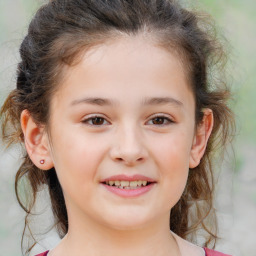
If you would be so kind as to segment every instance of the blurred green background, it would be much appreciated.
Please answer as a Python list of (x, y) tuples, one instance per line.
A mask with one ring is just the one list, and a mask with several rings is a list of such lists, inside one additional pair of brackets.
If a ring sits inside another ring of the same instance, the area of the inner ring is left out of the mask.
[[(192, 2), (213, 16), (220, 31), (229, 40), (230, 59), (228, 70), (234, 96), (234, 100), (231, 104), (237, 118), (237, 135), (234, 144), (234, 155), (230, 153), (230, 158), (223, 166), (223, 170), (219, 180), (219, 191), (216, 202), (216, 207), (219, 212), (220, 228), (223, 239), (217, 249), (238, 256), (256, 256), (255, 242), (256, 238), (256, 137), (256, 14), (256, 0), (199, 0)], [(26, 32), (27, 26), (35, 11), (44, 1), (34, 0), (0, 0), (0, 106), (9, 92), (15, 85), (15, 69), (19, 60), (18, 47)], [(16, 203), (13, 189), (15, 170), (18, 164), (16, 160), (20, 150), (11, 149), (6, 152), (0, 146), (0, 172), (1, 176), (0, 183), (0, 255), (14, 256), (21, 255), (19, 238), (21, 237), (23, 214)]]

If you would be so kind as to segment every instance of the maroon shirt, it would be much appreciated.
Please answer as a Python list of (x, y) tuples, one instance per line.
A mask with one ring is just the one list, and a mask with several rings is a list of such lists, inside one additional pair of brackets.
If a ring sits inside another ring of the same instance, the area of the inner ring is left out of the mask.
[[(230, 255), (224, 254), (207, 248), (204, 248), (205, 252), (205, 256), (232, 256)], [(47, 251), (45, 252), (34, 256), (47, 256), (47, 255), (49, 251)]]

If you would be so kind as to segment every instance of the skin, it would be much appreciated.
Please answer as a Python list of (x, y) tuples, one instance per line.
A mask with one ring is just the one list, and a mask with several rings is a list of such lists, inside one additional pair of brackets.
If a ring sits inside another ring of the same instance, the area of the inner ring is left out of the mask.
[[(46, 171), (54, 166), (63, 190), (68, 213), (69, 225), (68, 233), (58, 246), (50, 252), (50, 256), (83, 255), (105, 256), (112, 255), (183, 255), (187, 253), (191, 255), (203, 255), (200, 248), (193, 249), (195, 254), (190, 251), (192, 247), (179, 244), (169, 229), (170, 209), (177, 203), (186, 185), (189, 169), (197, 166), (204, 152), (213, 124), (212, 110), (206, 109), (201, 126), (195, 127), (195, 101), (180, 60), (174, 55), (154, 45), (141, 36), (121, 38), (96, 47), (85, 54), (80, 62), (75, 66), (67, 68), (66, 77), (51, 101), (50, 114), (49, 133), (42, 127), (37, 126), (26, 109), (22, 112), (21, 123), (25, 138), (26, 149), (35, 165)], [(107, 191), (100, 181), (110, 176), (118, 174), (134, 175), (139, 174), (155, 179), (156, 183), (150, 191), (138, 197), (132, 198), (123, 198)], [(109, 100), (112, 104), (99, 104), (86, 101), (85, 98), (100, 98)], [(153, 98), (170, 98), (169, 102), (155, 102), (142, 103)], [(101, 117), (97, 126), (91, 118), (96, 115)], [(45, 160), (45, 164), (40, 164), (41, 159)], [(163, 117), (156, 120), (156, 115)]]

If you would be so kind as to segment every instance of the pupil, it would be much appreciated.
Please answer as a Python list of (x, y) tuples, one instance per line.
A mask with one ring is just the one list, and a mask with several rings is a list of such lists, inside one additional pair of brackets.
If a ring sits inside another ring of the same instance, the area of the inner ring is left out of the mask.
[(93, 124), (98, 125), (104, 124), (103, 123), (103, 118), (99, 117), (97, 117), (93, 119)]
[(159, 117), (156, 117), (153, 122), (155, 124), (162, 124), (163, 122), (163, 118)]

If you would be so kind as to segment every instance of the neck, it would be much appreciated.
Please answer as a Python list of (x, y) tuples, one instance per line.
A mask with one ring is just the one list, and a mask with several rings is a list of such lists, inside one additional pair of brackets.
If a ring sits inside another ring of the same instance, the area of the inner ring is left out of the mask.
[(80, 222), (82, 221), (69, 221), (69, 229), (68, 233), (56, 249), (55, 248), (49, 256), (60, 256), (58, 255), (66, 256), (71, 255), (82, 256), (86, 255), (103, 256), (128, 256), (132, 255), (141, 256), (163, 256), (179, 256), (179, 249), (175, 239), (169, 229), (169, 214), (160, 219), (154, 221), (146, 226), (135, 229), (123, 230), (111, 228), (95, 223), (91, 220)]

